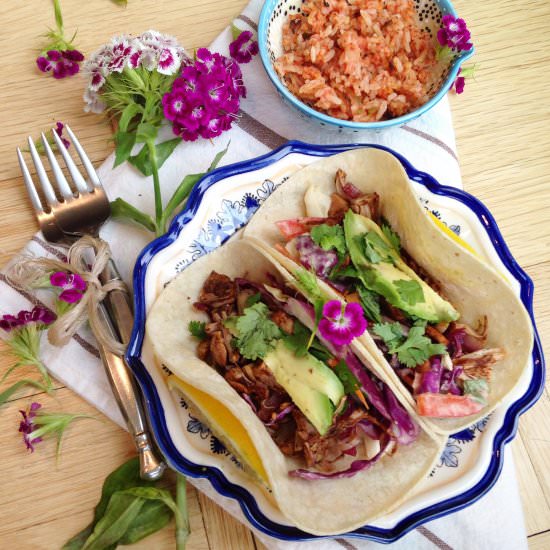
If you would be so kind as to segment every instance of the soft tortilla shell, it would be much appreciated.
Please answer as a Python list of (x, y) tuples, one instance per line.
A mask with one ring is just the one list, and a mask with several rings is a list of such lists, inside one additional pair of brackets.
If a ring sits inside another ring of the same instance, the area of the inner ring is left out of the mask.
[(215, 397), (240, 420), (244, 428), (252, 435), (257, 450), (262, 459), (274, 497), (281, 511), (293, 524), (312, 534), (323, 535), (344, 533), (363, 525), (388, 512), (402, 502), (418, 482), (425, 478), (440, 454), (442, 442), (423, 430), (414, 444), (399, 447), (394, 456), (385, 456), (371, 468), (348, 479), (309, 481), (289, 477), (288, 471), (296, 466), (281, 453), (261, 422), (247, 404), (215, 370), (196, 357), (196, 342), (187, 329), (188, 320), (201, 318), (201, 314), (194, 310), (192, 305), (209, 273), (214, 270), (232, 277), (247, 276), (256, 280), (263, 280), (267, 272), (276, 273), (273, 264), (247, 244), (234, 239), (209, 255), (196, 261), (169, 284), (156, 301), (148, 317), (146, 329), (156, 355), (176, 376)]
[[(503, 277), (473, 254), (455, 242), (432, 222), (419, 202), (406, 173), (398, 160), (387, 152), (372, 148), (366, 148), (346, 152), (318, 161), (294, 174), (268, 198), (245, 229), (243, 236), (253, 238), (257, 245), (268, 251), (290, 271), (296, 267), (295, 263), (272, 248), (275, 243), (283, 241), (274, 222), (305, 216), (304, 194), (312, 183), (328, 195), (335, 191), (334, 180), (337, 169), (344, 169), (348, 180), (365, 193), (376, 191), (379, 195), (383, 215), (400, 236), (402, 245), (423, 268), (442, 284), (443, 292), (461, 314), (461, 321), (474, 326), (484, 314), (488, 320), (488, 334), (487, 347), (499, 347), (505, 350), (507, 356), (493, 368), (488, 405), (478, 414), (462, 418), (440, 419), (422, 419), (438, 433), (449, 434), (467, 427), (488, 414), (513, 390), (527, 366), (533, 343), (533, 337), (530, 320), (521, 302)], [(383, 367), (387, 378), (396, 388), (398, 392), (414, 406), (414, 399), (403, 385), (370, 336), (366, 333), (361, 339), (368, 350)], [(338, 293), (326, 284), (322, 287), (336, 297)]]

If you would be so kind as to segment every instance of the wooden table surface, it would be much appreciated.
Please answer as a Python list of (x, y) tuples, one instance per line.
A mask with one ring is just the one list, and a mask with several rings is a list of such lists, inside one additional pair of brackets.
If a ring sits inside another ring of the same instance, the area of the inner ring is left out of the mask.
[[(546, 0), (470, 2), (455, 0), (456, 10), (467, 20), (476, 45), (477, 81), (467, 83), (466, 93), (451, 99), (465, 189), (482, 200), (493, 213), (516, 259), (535, 281), (535, 311), (541, 336), (548, 341), (550, 334), (550, 121), (550, 3)], [(27, 454), (17, 433), (18, 410), (28, 405), (30, 392), (4, 406), (1, 411), (0, 460), (4, 472), (0, 500), (0, 547), (14, 549), (55, 549), (89, 522), (105, 476), (134, 452), (127, 434), (108, 420), (72, 426), (65, 437), (61, 461), (56, 468), (53, 442), (42, 443), (34, 454)], [(60, 119), (79, 129), (79, 135), (96, 166), (112, 151), (109, 126), (98, 117), (82, 112), (83, 79), (78, 76), (58, 82), (35, 71), (34, 60), (45, 26), (54, 24), (51, 2), (15, 0), (2, 8), (0, 45), (4, 66), (0, 87), (0, 225), (0, 265), (4, 265), (37, 229), (23, 186), (14, 150), (30, 132), (35, 135)], [(126, 10), (107, 0), (62, 0), (66, 27), (70, 31), (78, 27), (77, 46), (88, 54), (114, 35), (123, 32), (138, 33), (151, 27), (177, 36), (187, 49), (207, 45), (243, 8), (247, 0), (129, 0)], [(550, 407), (548, 386), (538, 404), (521, 418), (519, 433), (512, 444), (531, 549), (550, 548)], [(261, 547), (249, 531), (192, 488), (188, 489), (192, 533), (188, 549), (243, 550)], [(94, 414), (94, 409), (71, 391), (59, 384), (53, 398), (39, 394), (33, 396), (51, 409)], [(173, 548), (173, 531), (168, 528), (141, 543), (136, 548)], [(0, 358), (0, 373), (10, 365), (10, 358)]]

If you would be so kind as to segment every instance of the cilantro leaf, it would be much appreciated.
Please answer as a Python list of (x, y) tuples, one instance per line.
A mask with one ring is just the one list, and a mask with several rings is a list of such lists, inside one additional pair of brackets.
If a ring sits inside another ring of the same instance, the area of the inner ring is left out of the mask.
[(400, 236), (393, 230), (388, 222), (385, 219), (382, 224), (381, 229), (386, 238), (390, 243), (395, 250), (399, 252), (401, 247)]
[(343, 278), (358, 278), (359, 276), (357, 269), (351, 264), (343, 267), (340, 262), (331, 270), (328, 279), (333, 280)]
[(363, 236), (364, 244), (364, 254), (368, 261), (374, 264), (382, 262), (392, 262), (391, 250), (387, 243), (374, 231), (369, 231)]
[(408, 304), (413, 305), (419, 302), (424, 302), (425, 300), (423, 290), (420, 284), (415, 280), (396, 280), (394, 284), (401, 298)]
[(409, 331), (407, 338), (404, 342), (390, 350), (390, 353), (396, 353), (400, 362), (411, 368), (426, 361), (426, 360), (435, 355), (441, 355), (447, 352), (446, 346), (442, 344), (434, 344), (429, 338), (424, 335), (425, 327), (413, 326)]
[(205, 329), (206, 323), (194, 320), (193, 320), (188, 323), (188, 329), (191, 334), (198, 339), (203, 340), (207, 338), (207, 333), (206, 335)]
[(282, 333), (278, 326), (269, 318), (270, 312), (269, 308), (263, 303), (259, 302), (249, 307), (245, 308), (242, 315), (237, 318), (235, 325), (237, 336), (235, 340), (236, 347), (245, 358), (252, 360), (259, 358), (264, 358), (266, 354), (274, 348), (277, 339), (281, 338)]
[(366, 315), (367, 319), (376, 321), (377, 323), (381, 323), (381, 313), (379, 296), (374, 292), (368, 289), (364, 285), (360, 284), (357, 287), (357, 292), (359, 296), (361, 304)]
[(245, 307), (249, 307), (260, 301), (262, 296), (260, 292), (258, 292), (248, 297), (245, 302)]
[(314, 242), (323, 249), (326, 250), (336, 249), (339, 257), (342, 257), (346, 255), (347, 251), (343, 227), (336, 225), (330, 226), (326, 224), (321, 224), (311, 228), (310, 235)]
[(342, 383), (346, 394), (354, 394), (361, 387), (358, 380), (355, 376), (351, 371), (344, 360), (341, 360), (334, 369), (335, 373)]
[(329, 351), (321, 344), (317, 338), (314, 338), (308, 350), (308, 343), (311, 338), (311, 331), (296, 319), (294, 319), (294, 330), (292, 334), (286, 334), (282, 337), (285, 344), (297, 357), (304, 357), (308, 352), (313, 355), (318, 359), (322, 361), (326, 361), (332, 357)]
[(373, 332), (382, 338), (388, 347), (391, 354), (395, 352), (391, 351), (402, 342), (404, 337), (404, 333), (401, 326), (397, 321), (392, 323), (377, 323), (373, 325)]

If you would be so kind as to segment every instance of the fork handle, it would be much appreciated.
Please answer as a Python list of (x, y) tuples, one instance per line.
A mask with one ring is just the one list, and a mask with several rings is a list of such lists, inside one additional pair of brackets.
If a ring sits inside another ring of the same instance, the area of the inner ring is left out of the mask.
[[(140, 393), (136, 385), (135, 381), (122, 357), (107, 350), (100, 346), (100, 351), (114, 395), (120, 410), (132, 435), (139, 455), (140, 463), (140, 476), (144, 479), (154, 480), (160, 478), (166, 466), (156, 455), (150, 435), (147, 430), (145, 413), (140, 398)], [(133, 314), (130, 304), (128, 292), (123, 290), (113, 290), (105, 297), (105, 304), (99, 305), (105, 326), (125, 344), (129, 342), (133, 325)], [(114, 263), (111, 258), (100, 278), (104, 284), (113, 280), (122, 280)]]

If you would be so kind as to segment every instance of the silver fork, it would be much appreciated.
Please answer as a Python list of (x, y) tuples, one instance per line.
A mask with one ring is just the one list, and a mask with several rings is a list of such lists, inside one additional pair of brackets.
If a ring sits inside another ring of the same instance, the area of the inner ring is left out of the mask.
[[(73, 146), (81, 160), (88, 177), (84, 178), (57, 133), (52, 129), (53, 136), (76, 191), (72, 190), (44, 134), (42, 134), (42, 141), (61, 199), (57, 197), (32, 138), (28, 138), (30, 153), (46, 203), (46, 208), (42, 203), (21, 151), (18, 147), (17, 153), (26, 187), (43, 235), (48, 241), (70, 245), (84, 235), (98, 237), (100, 228), (110, 215), (110, 204), (95, 169), (71, 129), (65, 126)], [(146, 427), (146, 418), (137, 386), (123, 358), (99, 345), (100, 353), (117, 402), (132, 435), (140, 457), (140, 473), (143, 478), (156, 479), (162, 475), (165, 465), (156, 455), (149, 432)], [(133, 316), (127, 291), (113, 290), (107, 296), (100, 309), (103, 322), (113, 336), (125, 345), (129, 342), (133, 324)], [(112, 259), (100, 277), (103, 283), (121, 279)]]

